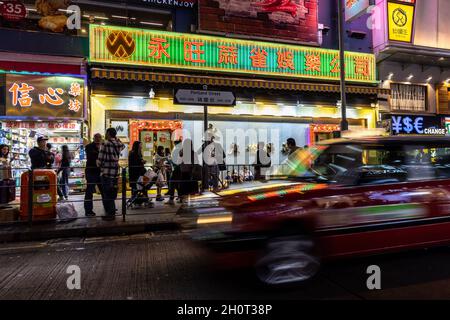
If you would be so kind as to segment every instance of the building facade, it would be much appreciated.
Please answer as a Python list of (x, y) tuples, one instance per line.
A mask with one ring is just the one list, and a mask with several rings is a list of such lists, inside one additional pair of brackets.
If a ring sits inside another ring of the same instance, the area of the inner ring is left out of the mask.
[(449, 112), (450, 50), (449, 42), (450, 32), (447, 26), (447, 17), (450, 12), (450, 5), (449, 1), (429, 0), (422, 0), (394, 1), (378, 0), (373, 11), (373, 39), (374, 51), (377, 57), (378, 69), (382, 87), (391, 89), (391, 96), (380, 105), (380, 117), (393, 134), (426, 134), (436, 131), (425, 130), (428, 128), (443, 129)]
[[(341, 113), (339, 105), (339, 58), (335, 40), (324, 37), (324, 30), (328, 28), (328, 36), (337, 31), (334, 20), (321, 17), (321, 2), (315, 0), (293, 1), (291, 7), (274, 7), (262, 9), (250, 1), (229, 1), (201, 0), (197, 2), (195, 23), (191, 32), (165, 32), (97, 25), (91, 25), (90, 34), (91, 108), (92, 132), (102, 131), (112, 125), (123, 130), (124, 139), (145, 141), (144, 155), (150, 160), (157, 145), (169, 147), (178, 136), (173, 133), (178, 129), (184, 129), (183, 136), (195, 136), (194, 144), (197, 149), (203, 143), (204, 108), (200, 106), (174, 104), (174, 92), (178, 89), (202, 89), (206, 85), (209, 90), (234, 92), (237, 101), (234, 107), (208, 107), (208, 119), (210, 127), (219, 136), (226, 152), (232, 156), (238, 153), (244, 156), (238, 162), (253, 163), (257, 141), (262, 141), (269, 145), (274, 158), (282, 158), (282, 142), (292, 136), (301, 147), (332, 137), (334, 131), (338, 131)], [(365, 49), (346, 54), (350, 127), (354, 129), (376, 127), (378, 96), (390, 91), (378, 88), (374, 56), (369, 53), (368, 39), (359, 40), (359, 47)], [(237, 130), (257, 132), (250, 140), (238, 142), (235, 138), (227, 139), (226, 131)]]

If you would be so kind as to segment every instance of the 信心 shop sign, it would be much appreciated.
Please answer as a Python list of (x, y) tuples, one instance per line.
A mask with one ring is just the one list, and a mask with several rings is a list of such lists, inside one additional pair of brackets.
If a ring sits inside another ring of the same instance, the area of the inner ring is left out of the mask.
[[(90, 25), (90, 62), (95, 63), (138, 66), (207, 71), (222, 73), (233, 73), (309, 79), (339, 80), (340, 76), (339, 51), (318, 48), (254, 41), (190, 34), (130, 28), (121, 28), (109, 26)], [(345, 52), (346, 81), (368, 83), (376, 83), (375, 58), (373, 54)]]
[(84, 117), (85, 97), (85, 82), (84, 78), (74, 77), (46, 75), (20, 74), (15, 74), (9, 73), (4, 75), (6, 116), (34, 118), (76, 118), (80, 119)]

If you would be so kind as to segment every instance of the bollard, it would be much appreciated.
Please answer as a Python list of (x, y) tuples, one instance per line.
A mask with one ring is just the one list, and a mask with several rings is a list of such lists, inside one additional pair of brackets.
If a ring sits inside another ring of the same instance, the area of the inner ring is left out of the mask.
[(28, 181), (28, 208), (27, 206), (28, 212), (28, 222), (29, 226), (32, 226), (33, 220), (33, 207), (34, 201), (33, 196), (34, 180), (34, 176), (32, 168), (28, 173), (29, 174)]
[(126, 175), (126, 168), (122, 168), (122, 210), (123, 222), (127, 221), (126, 220), (126, 204), (127, 198), (126, 191), (127, 193), (126, 182), (127, 182)]

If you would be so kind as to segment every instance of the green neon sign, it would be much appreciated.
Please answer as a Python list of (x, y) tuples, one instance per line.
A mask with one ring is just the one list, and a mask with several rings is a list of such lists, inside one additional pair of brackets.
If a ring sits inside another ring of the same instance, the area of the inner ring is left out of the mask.
[[(305, 79), (339, 80), (339, 52), (335, 50), (264, 42), (233, 39), (200, 35), (108, 26), (90, 25), (90, 61), (94, 63), (156, 67), (189, 70), (211, 71), (221, 73), (233, 73)], [(375, 58), (373, 54), (345, 52), (346, 79), (351, 82), (376, 83)]]

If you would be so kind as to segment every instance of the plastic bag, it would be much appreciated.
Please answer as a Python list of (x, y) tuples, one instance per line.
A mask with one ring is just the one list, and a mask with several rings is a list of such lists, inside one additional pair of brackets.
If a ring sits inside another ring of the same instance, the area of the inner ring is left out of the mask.
[(165, 184), (165, 177), (161, 169), (158, 173), (156, 182), (156, 186), (161, 187), (163, 187)]
[(57, 214), (59, 219), (64, 220), (71, 220), (76, 219), (78, 218), (78, 214), (73, 204), (71, 203), (58, 203), (56, 207)]

